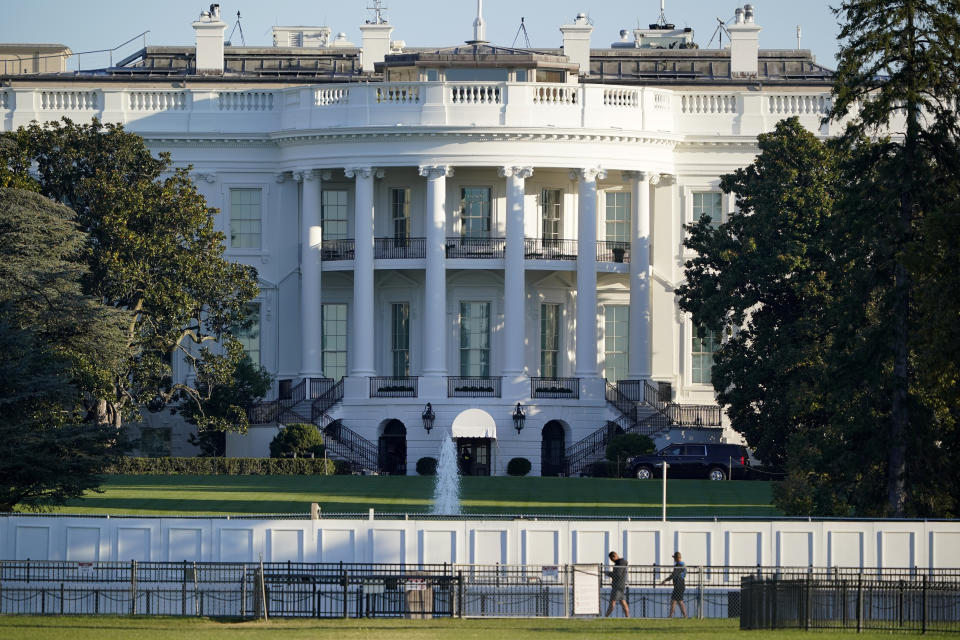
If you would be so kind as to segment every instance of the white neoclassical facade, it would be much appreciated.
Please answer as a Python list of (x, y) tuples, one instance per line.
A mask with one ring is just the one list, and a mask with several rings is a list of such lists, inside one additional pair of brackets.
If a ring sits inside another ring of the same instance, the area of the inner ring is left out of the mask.
[[(152, 150), (170, 152), (177, 165), (192, 165), (197, 186), (218, 215), (230, 259), (257, 267), (260, 280), (256, 327), (243, 337), (249, 353), (277, 378), (270, 399), (250, 412), (255, 424), (248, 435), (228, 437), (228, 455), (267, 455), (267, 445), (281, 424), (312, 421), (325, 431), (331, 454), (382, 473), (413, 473), (418, 458), (435, 455), (446, 432), (456, 437), (465, 474), (503, 474), (511, 457), (529, 458), (536, 475), (578, 474), (602, 456), (606, 441), (617, 430), (649, 434), (660, 441), (739, 439), (721, 420), (710, 382), (711, 354), (722, 337), (699, 330), (678, 308), (673, 291), (683, 280), (683, 226), (705, 215), (721, 221), (735, 205), (719, 188), (720, 176), (754, 160), (757, 136), (790, 115), (826, 137), (839, 126), (820, 124), (830, 105), (831, 73), (815, 63), (807, 50), (758, 50), (758, 28), (748, 5), (729, 28), (732, 46), (721, 51), (694, 48), (691, 32), (662, 23), (626, 33), (610, 47), (596, 48), (592, 26), (581, 16), (561, 29), (565, 47), (555, 50), (508, 49), (487, 44), (478, 18), (473, 41), (444, 49), (413, 48), (390, 39), (393, 27), (379, 17), (363, 26), (360, 48), (324, 28), (275, 28), (273, 48), (224, 47), (224, 24), (214, 6), (195, 23), (197, 47), (148, 47), (112, 68), (85, 74), (27, 74), (0, 78), (0, 125), (5, 132), (35, 120), (102, 118), (145, 136)], [(192, 450), (172, 419), (151, 413), (141, 427), (157, 453), (190, 454)]]

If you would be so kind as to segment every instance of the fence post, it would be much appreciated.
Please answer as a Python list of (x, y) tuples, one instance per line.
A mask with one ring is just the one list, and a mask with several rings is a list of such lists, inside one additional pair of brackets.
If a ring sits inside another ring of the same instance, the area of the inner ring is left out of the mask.
[(201, 606), (199, 593), (197, 564), (194, 560), (193, 565), (193, 572), (195, 609), (196, 616), (199, 617), (201, 616)]
[(187, 567), (187, 563), (184, 559), (183, 563), (182, 580), (182, 608), (181, 615), (185, 617), (186, 615), (186, 587)]
[(811, 623), (812, 593), (812, 580), (808, 577), (806, 581), (806, 591), (805, 598), (806, 602), (805, 613), (805, 630), (809, 632)]
[(136, 608), (137, 585), (137, 563), (135, 559), (131, 561), (131, 574), (130, 578), (131, 600), (131, 607), (130, 611), (131, 615), (136, 615), (137, 607)]
[(65, 595), (64, 588), (64, 584), (62, 581), (60, 584), (60, 612), (59, 610), (60, 615), (64, 615), (64, 601)]
[(922, 575), (921, 600), (921, 610), (922, 614), (921, 633), (925, 634), (927, 629), (928, 614), (927, 599), (927, 575)]
[(343, 570), (342, 575), (343, 599), (343, 603), (342, 618), (346, 619), (349, 617), (348, 604), (348, 595), (349, 577), (349, 573), (347, 570)]
[(457, 617), (462, 619), (464, 615), (464, 591), (463, 572), (462, 569), (458, 571), (458, 587), (457, 610)]
[(569, 604), (570, 596), (570, 565), (565, 563), (563, 570), (563, 596), (564, 618), (570, 618), (570, 608)]
[(703, 566), (701, 565), (698, 569), (698, 619), (703, 619), (704, 592), (703, 579)]
[(246, 599), (247, 595), (246, 591), (247, 587), (246, 582), (246, 566), (244, 565), (242, 569), (241, 586), (241, 599), (240, 612), (241, 618), (246, 618)]
[(857, 614), (856, 625), (857, 633), (862, 633), (863, 615), (863, 594), (862, 575), (858, 575), (857, 598), (856, 603), (857, 609), (856, 616)]

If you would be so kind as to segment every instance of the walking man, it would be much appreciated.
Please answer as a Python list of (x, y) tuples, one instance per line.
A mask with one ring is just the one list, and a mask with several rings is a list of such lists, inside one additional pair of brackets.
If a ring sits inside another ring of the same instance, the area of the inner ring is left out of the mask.
[(670, 575), (659, 584), (665, 584), (669, 581), (673, 581), (673, 587), (668, 617), (673, 617), (674, 612), (676, 605), (679, 605), (680, 611), (685, 619), (687, 615), (683, 598), (685, 589), (685, 578), (686, 572), (685, 565), (682, 561), (680, 552), (678, 551), (673, 554), (674, 564), (674, 568)]
[(608, 555), (609, 559), (613, 562), (612, 570), (607, 574), (611, 579), (611, 594), (608, 608), (606, 612), (606, 617), (609, 617), (618, 603), (622, 606), (625, 617), (630, 617), (629, 607), (626, 596), (627, 568), (628, 564), (626, 560), (618, 555), (616, 551), (611, 551)]

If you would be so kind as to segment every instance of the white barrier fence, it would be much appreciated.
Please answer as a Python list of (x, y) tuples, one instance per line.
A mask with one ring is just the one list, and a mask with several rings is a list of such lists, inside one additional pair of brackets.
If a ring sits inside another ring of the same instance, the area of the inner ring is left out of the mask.
[(687, 565), (880, 568), (893, 567), (960, 568), (960, 521), (756, 520), (573, 520), (520, 518), (408, 519), (400, 517), (295, 519), (248, 518), (84, 517), (37, 515), (0, 515), (0, 559), (93, 562), (101, 561), (252, 562), (336, 562), (560, 565), (579, 563), (606, 563), (609, 550), (616, 550), (633, 565), (670, 565), (672, 552), (680, 550)]

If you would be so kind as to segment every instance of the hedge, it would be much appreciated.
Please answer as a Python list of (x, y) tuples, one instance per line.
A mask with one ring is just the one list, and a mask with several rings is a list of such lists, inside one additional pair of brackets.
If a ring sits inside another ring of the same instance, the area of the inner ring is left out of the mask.
[(350, 473), (349, 463), (320, 458), (238, 458), (214, 457), (160, 457), (156, 458), (126, 457), (107, 470), (107, 474), (128, 475), (327, 475)]
[(532, 467), (531, 463), (528, 459), (520, 457), (509, 459), (507, 467), (507, 473), (511, 476), (525, 476), (530, 472)]
[(419, 475), (424, 476), (435, 476), (437, 472), (438, 459), (431, 457), (421, 457), (416, 464), (416, 470)]

